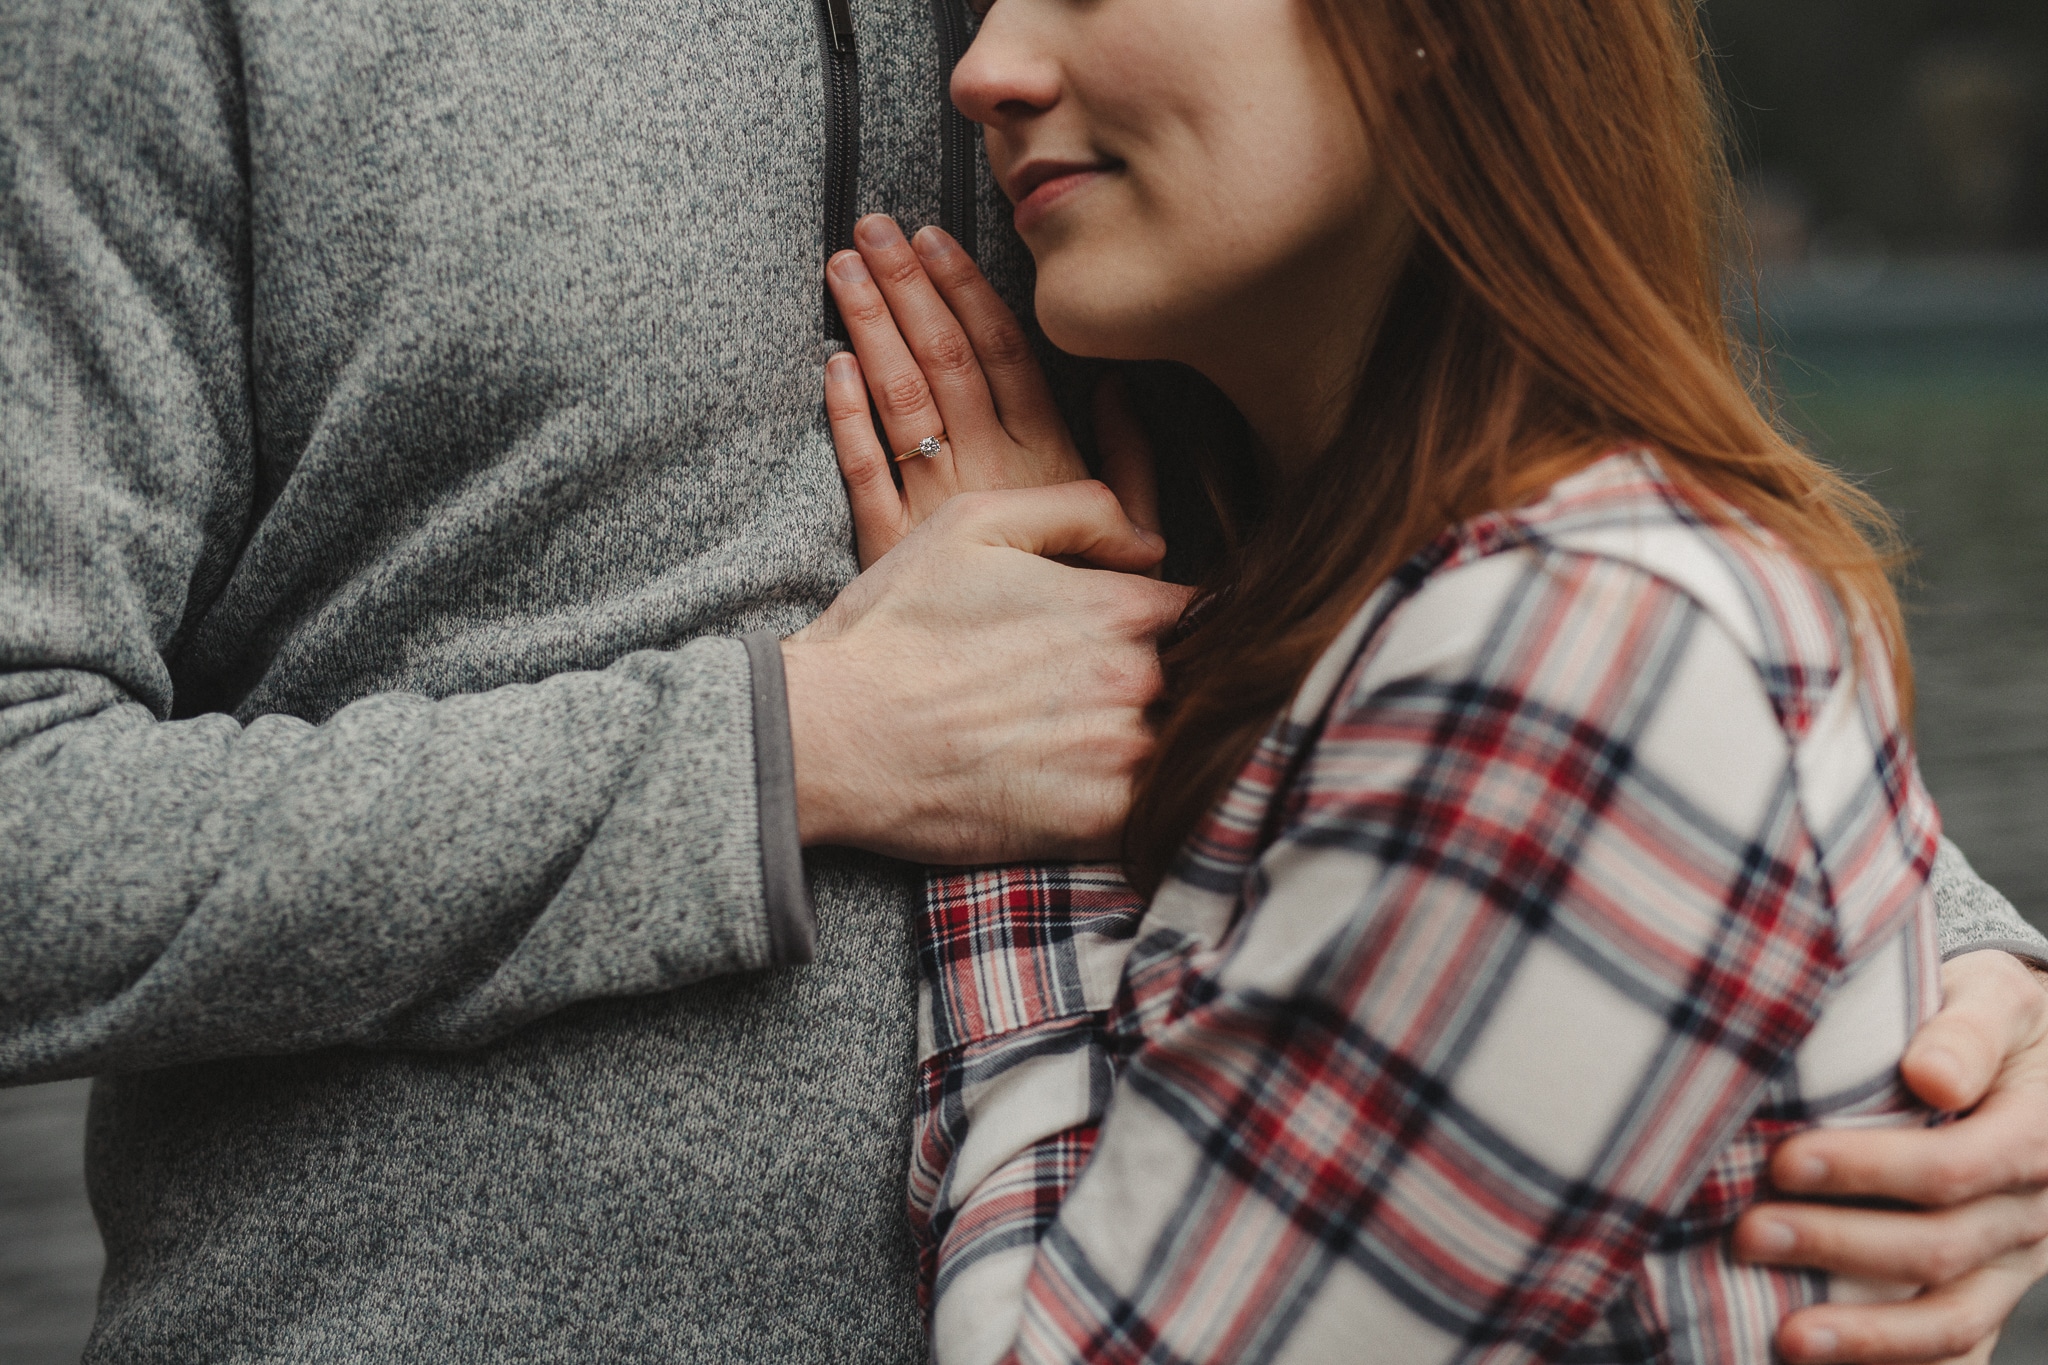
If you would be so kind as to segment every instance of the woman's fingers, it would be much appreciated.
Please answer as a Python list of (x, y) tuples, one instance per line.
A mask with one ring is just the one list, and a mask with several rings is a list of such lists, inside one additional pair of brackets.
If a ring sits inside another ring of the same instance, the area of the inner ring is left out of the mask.
[(877, 437), (869, 406), (868, 391), (855, 355), (842, 352), (830, 358), (826, 366), (826, 409), (838, 462), (848, 489), (860, 565), (865, 568), (877, 560), (905, 535), (908, 529), (902, 497), (890, 473), (888, 456)]
[[(915, 449), (923, 440), (948, 431), (918, 360), (912, 355), (881, 292), (858, 251), (843, 251), (831, 258), (827, 268), (828, 285), (839, 308), (864, 377), (892, 449), (891, 458)], [(940, 453), (929, 460), (921, 456), (904, 462), (905, 489), (910, 492), (931, 491), (933, 483), (943, 486), (940, 496), (951, 491), (951, 441), (942, 441)]]
[(912, 357), (943, 421), (958, 441), (976, 445), (999, 430), (995, 407), (976, 352), (955, 316), (934, 287), (919, 258), (892, 219), (878, 213), (861, 219), (854, 229), (855, 244), (890, 313), (893, 326)]
[(1021, 442), (1036, 449), (1061, 450), (1072, 462), (1071, 468), (1047, 471), (1046, 483), (1085, 477), (1043, 372), (1021, 324), (958, 243), (940, 228), (927, 226), (917, 233), (913, 244), (927, 274), (974, 348), (1001, 422)]

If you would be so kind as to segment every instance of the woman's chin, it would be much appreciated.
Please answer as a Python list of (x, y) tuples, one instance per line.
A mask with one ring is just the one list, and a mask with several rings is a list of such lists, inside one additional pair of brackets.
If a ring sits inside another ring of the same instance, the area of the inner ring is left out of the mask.
[(1071, 355), (1114, 360), (1144, 360), (1164, 357), (1144, 309), (1120, 307), (1099, 292), (1049, 287), (1046, 275), (1040, 274), (1033, 305), (1040, 326), (1052, 344)]

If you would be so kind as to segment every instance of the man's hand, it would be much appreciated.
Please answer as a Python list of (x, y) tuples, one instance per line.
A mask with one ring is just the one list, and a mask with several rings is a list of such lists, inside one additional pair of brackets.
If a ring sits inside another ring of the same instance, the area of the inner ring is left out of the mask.
[[(1159, 562), (1164, 542), (1130, 522), (1107, 486), (1084, 480), (1045, 488), (965, 494), (950, 499), (844, 591), (824, 615), (784, 644), (801, 835), (805, 844), (845, 844), (923, 862), (962, 863), (1113, 855), (1136, 771), (1153, 744), (1143, 713), (1160, 688), (1155, 638), (1177, 619), (1190, 590), (1136, 576)], [(1053, 556), (1101, 566), (1071, 567)]]
[(2004, 1321), (2027, 1288), (2048, 1270), (2048, 991), (2015, 957), (1991, 951), (1962, 955), (1944, 967), (1945, 1007), (1919, 1031), (1900, 1064), (1913, 1092), (1936, 1109), (1971, 1113), (1943, 1128), (1816, 1131), (1787, 1140), (1772, 1157), (1771, 1180), (1786, 1195), (1881, 1198), (1923, 1206), (1923, 1212), (1899, 1212), (1791, 1203), (1760, 1204), (1741, 1219), (1735, 1250), (1745, 1260), (1826, 1270), (1858, 1278), (1928, 1286), (1921, 1296), (1890, 1305), (1820, 1305), (1789, 1316), (1775, 1340), (1790, 1362), (1987, 1362)]

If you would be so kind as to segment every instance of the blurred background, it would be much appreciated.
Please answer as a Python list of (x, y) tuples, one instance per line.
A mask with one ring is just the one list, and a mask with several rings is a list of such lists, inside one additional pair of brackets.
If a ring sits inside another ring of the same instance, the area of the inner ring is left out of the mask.
[[(1706, 0), (1705, 10), (1734, 108), (1745, 202), (1761, 265), (1766, 334), (1787, 417), (1831, 460), (1857, 473), (1899, 515), (1917, 551), (1910, 617), (1921, 686), (1919, 731), (1924, 769), (1952, 834), (1984, 874), (2035, 921), (2048, 927), (2048, 5), (2039, 0)], [(67, 1365), (76, 1361), (90, 1321), (100, 1258), (81, 1179), (84, 1083), (0, 1091), (0, 1365)], [(2037, 1291), (2014, 1320), (1996, 1358), (2003, 1365), (2048, 1365), (2048, 1291)]]
[[(1918, 731), (1923, 769), (1952, 837), (2033, 922), (2048, 928), (2048, 6), (2037, 0), (1706, 0), (1705, 11), (1731, 101), (1746, 211), (1761, 271), (1766, 337), (1787, 417), (1825, 457), (1854, 472), (1898, 515), (1917, 554), (1907, 604), (1921, 692)], [(2048, 1287), (2023, 1302), (1994, 1357), (2000, 1365), (2048, 1365)]]

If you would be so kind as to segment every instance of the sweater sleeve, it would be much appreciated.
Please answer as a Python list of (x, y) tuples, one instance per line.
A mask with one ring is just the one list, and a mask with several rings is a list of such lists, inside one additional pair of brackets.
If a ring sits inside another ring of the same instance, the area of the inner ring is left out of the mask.
[(1930, 878), (1937, 916), (1941, 951), (1944, 959), (1979, 950), (2004, 950), (2048, 970), (2048, 938), (2026, 921), (2003, 895), (1980, 878), (1956, 844), (1943, 838)]
[[(249, 367), (252, 264), (234, 36), (225, 17), (202, 3), (72, 7), (48, 0), (0, 12), (0, 850), (0, 1081), (15, 1082), (343, 1043), (470, 1047), (576, 1001), (650, 992), (807, 956), (807, 906), (770, 907), (763, 837), (794, 818), (758, 805), (756, 675), (742, 641), (713, 639), (477, 695), (368, 695), (317, 725), (286, 716), (171, 718), (177, 643), (226, 577), (255, 514)], [(786, 718), (760, 715), (770, 739)]]

